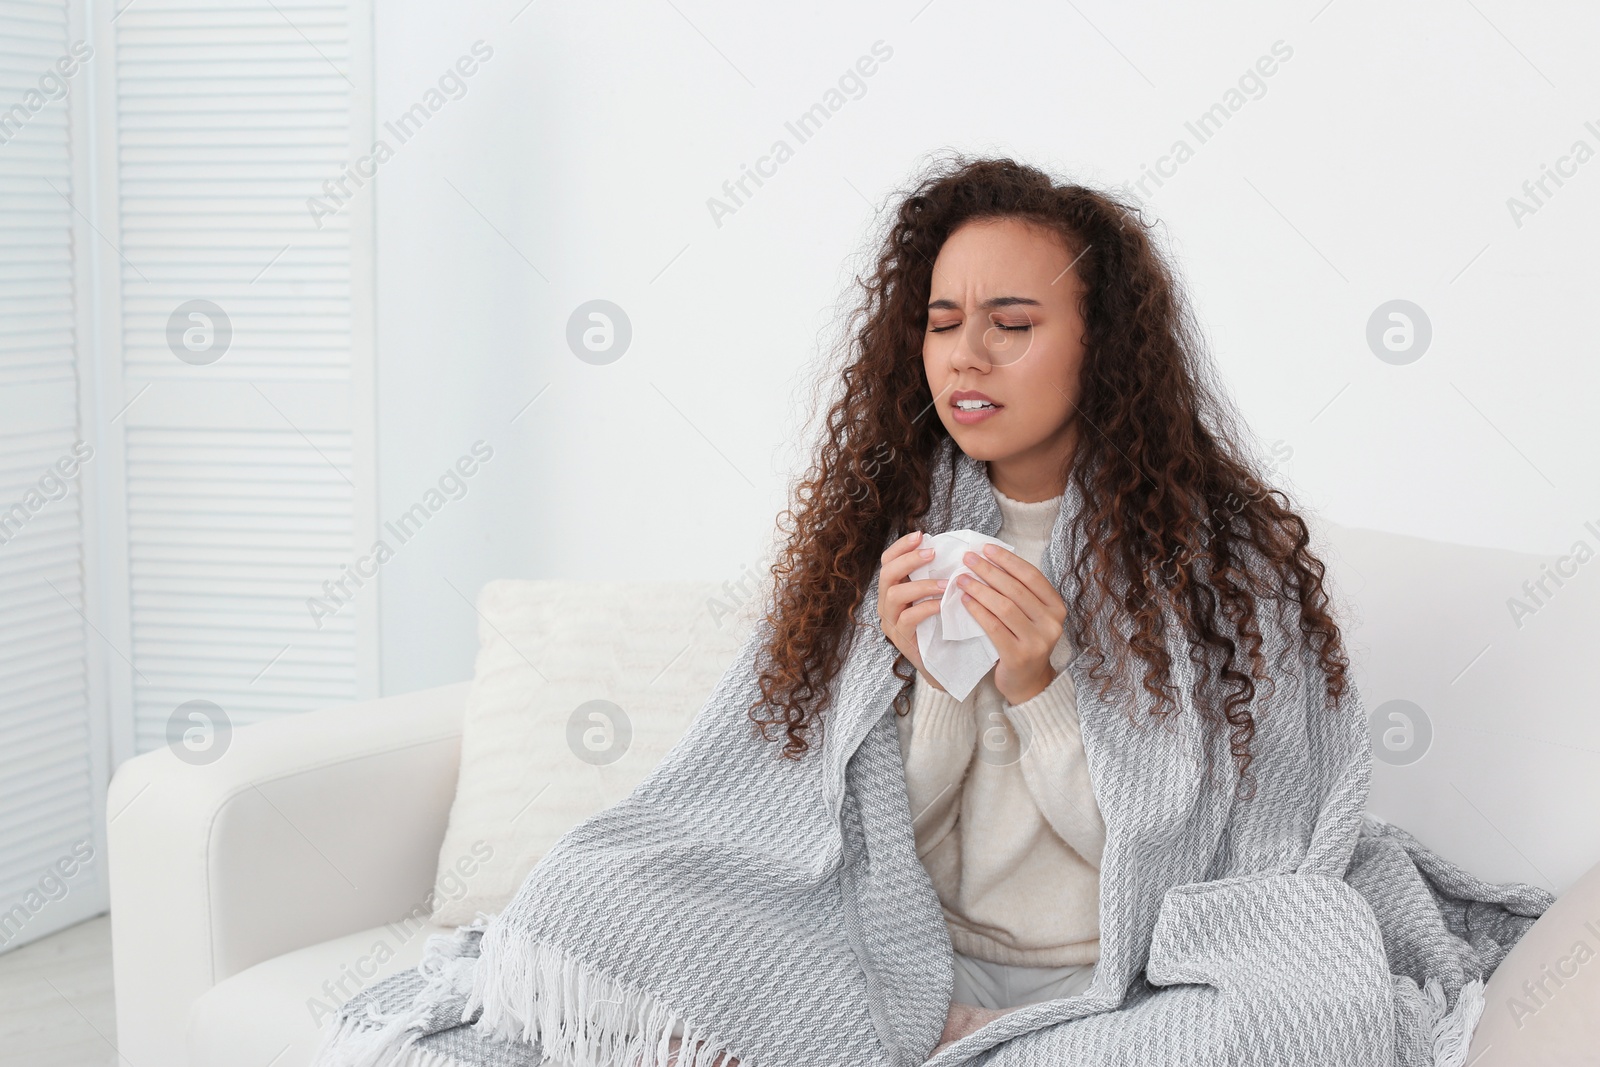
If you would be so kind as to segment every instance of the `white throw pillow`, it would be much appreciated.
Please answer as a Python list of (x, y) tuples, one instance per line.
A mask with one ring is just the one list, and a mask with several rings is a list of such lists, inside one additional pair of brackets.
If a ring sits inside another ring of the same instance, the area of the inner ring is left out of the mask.
[(495, 580), (485, 585), (478, 598), (480, 648), (464, 721), (459, 779), (440, 856), (432, 923), (444, 926), (471, 923), (478, 912), (502, 911), (530, 871), (561, 835), (589, 816), (623, 799), (680, 739), (732, 661), (761, 608), (755, 585), (707, 582), (586, 582), (543, 580)]

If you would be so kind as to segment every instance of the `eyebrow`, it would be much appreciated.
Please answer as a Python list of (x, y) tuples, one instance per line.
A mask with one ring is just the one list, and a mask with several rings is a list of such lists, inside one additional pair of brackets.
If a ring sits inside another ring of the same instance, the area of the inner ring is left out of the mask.
[[(1039, 301), (1029, 298), (1015, 296), (994, 297), (979, 304), (980, 309), (989, 310), (1001, 307), (1023, 305), (1043, 307)], [(940, 299), (929, 302), (928, 309), (955, 310), (960, 310), (958, 303), (948, 299)]]

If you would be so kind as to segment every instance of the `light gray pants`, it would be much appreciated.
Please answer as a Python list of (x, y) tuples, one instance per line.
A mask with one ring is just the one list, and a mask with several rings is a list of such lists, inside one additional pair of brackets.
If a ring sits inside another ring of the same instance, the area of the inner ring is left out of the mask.
[[(1096, 964), (1042, 968), (1005, 965), (954, 953), (954, 982), (952, 1000), (995, 1010), (1007, 1009), (1038, 1002), (1074, 996), (1089, 988)], [(683, 1037), (682, 1024), (673, 1027), (674, 1036)]]
[(1038, 968), (999, 964), (954, 953), (955, 976), (952, 1000), (994, 1010), (1008, 1009), (1028, 1004), (1078, 995), (1091, 985), (1095, 963), (1071, 966)]

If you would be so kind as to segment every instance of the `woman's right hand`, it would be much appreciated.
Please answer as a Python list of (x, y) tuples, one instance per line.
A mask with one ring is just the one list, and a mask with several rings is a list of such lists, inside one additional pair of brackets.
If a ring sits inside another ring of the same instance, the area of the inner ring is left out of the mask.
[(927, 682), (942, 691), (943, 687), (925, 672), (918, 645), (916, 627), (922, 621), (938, 613), (941, 606), (941, 598), (947, 583), (944, 579), (909, 580), (910, 573), (933, 558), (934, 551), (919, 547), (925, 539), (922, 531), (912, 531), (894, 542), (882, 555), (878, 591), (878, 614), (883, 632), (895, 647), (908, 658)]

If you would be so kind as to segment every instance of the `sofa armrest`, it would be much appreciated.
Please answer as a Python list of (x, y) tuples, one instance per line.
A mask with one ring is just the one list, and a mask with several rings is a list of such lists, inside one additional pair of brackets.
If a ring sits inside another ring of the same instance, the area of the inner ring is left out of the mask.
[(1498, 966), (1484, 987), (1484, 1012), (1472, 1038), (1466, 1063), (1479, 1067), (1520, 1067), (1528, 1063), (1544, 1067), (1574, 1067), (1595, 1062), (1596, 1049), (1600, 1047), (1600, 961), (1595, 960), (1600, 942), (1600, 867), (1598, 863), (1557, 899), (1525, 933)]
[(425, 916), (455, 787), (468, 682), (286, 717), (236, 730), (215, 761), (193, 766), (165, 746), (121, 764), (109, 787), (107, 804), (112, 946), (119, 1047), (130, 1063), (182, 1064), (188, 1009), (195, 999), (222, 980), (268, 958), (421, 911)]

